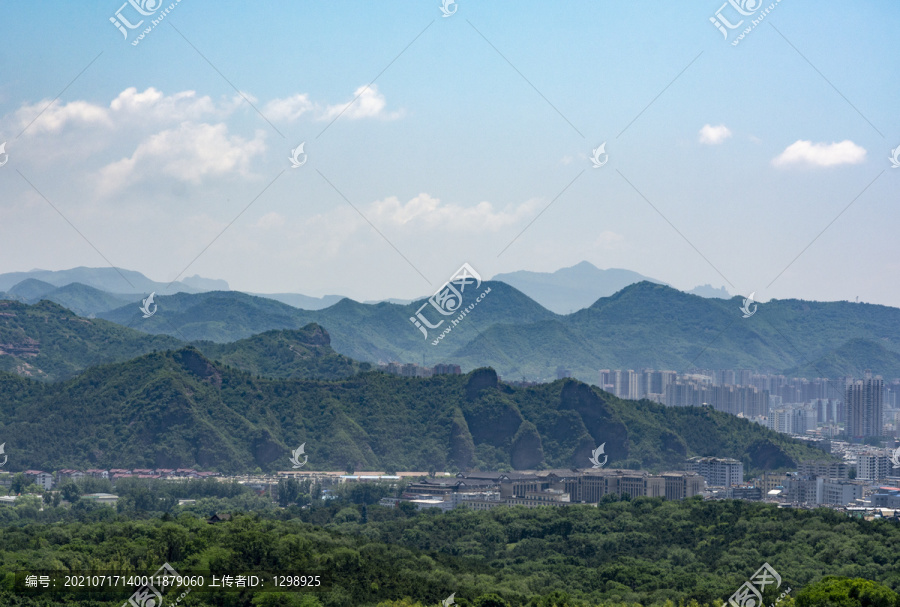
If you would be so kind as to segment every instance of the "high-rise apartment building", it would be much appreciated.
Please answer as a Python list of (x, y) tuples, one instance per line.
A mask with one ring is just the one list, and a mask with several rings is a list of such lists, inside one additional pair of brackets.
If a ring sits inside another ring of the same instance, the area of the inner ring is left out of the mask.
[(846, 397), (847, 433), (849, 437), (854, 438), (872, 437), (881, 436), (883, 431), (883, 398), (884, 382), (881, 376), (872, 377), (871, 372), (866, 371), (865, 379), (852, 381), (846, 387)]

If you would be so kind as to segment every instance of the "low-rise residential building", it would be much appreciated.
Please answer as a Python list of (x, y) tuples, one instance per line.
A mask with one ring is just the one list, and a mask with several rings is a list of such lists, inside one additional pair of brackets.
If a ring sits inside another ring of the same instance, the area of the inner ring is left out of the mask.
[(685, 462), (684, 469), (691, 472), (695, 472), (705, 478), (707, 485), (726, 487), (743, 484), (744, 478), (743, 464), (739, 460), (728, 458), (702, 457), (692, 457)]
[(762, 499), (763, 495), (762, 489), (760, 487), (752, 485), (747, 485), (743, 486), (736, 486), (728, 488), (725, 492), (726, 498), (733, 499), (740, 499), (745, 500), (758, 501)]
[(857, 471), (856, 478), (864, 480), (870, 480), (875, 481), (887, 478), (893, 471), (893, 466), (889, 452), (883, 451), (874, 451), (872, 452), (857, 454)]
[(105, 505), (115, 506), (118, 499), (118, 495), (106, 493), (90, 493), (81, 496), (82, 499)]
[(71, 469), (63, 469), (56, 472), (56, 484), (61, 484), (65, 481), (77, 481), (84, 477), (85, 473), (77, 470)]
[(24, 473), (25, 479), (47, 490), (51, 489), (54, 485), (53, 475), (49, 473), (37, 470), (26, 470)]
[(854, 504), (857, 500), (863, 498), (863, 490), (864, 486), (862, 482), (840, 479), (828, 479), (823, 482), (822, 493), (822, 499), (819, 504), (842, 506)]
[(806, 476), (839, 479), (845, 479), (849, 478), (850, 465), (842, 461), (810, 460), (801, 462), (798, 468), (798, 474), (801, 476)]

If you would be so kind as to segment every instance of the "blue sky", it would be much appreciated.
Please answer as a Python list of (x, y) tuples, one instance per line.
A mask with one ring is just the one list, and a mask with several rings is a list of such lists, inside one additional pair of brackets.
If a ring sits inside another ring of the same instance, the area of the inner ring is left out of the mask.
[[(143, 26), (124, 37), (109, 19), (123, 3), (99, 1), (75, 10), (64, 2), (4, 2), (0, 8), (0, 138), (10, 156), (0, 172), (0, 272), (114, 264), (162, 281), (193, 274), (226, 279), (233, 288), (258, 292), (338, 293), (361, 299), (428, 295), (466, 261), (484, 276), (521, 269), (551, 271), (586, 259), (601, 268), (626, 267), (685, 289), (707, 283), (758, 298), (851, 299), (900, 306), (897, 205), (900, 177), (888, 158), (900, 144), (900, 59), (895, 49), (900, 5), (885, 1), (859, 4), (783, 0), (735, 47), (709, 21), (722, 3), (540, 2), (456, 2), (454, 15), (444, 18), (438, 2), (246, 2), (183, 0), (135, 47), (131, 43)], [(288, 156), (303, 141), (308, 162), (293, 170)], [(608, 163), (593, 169), (591, 151), (605, 141)], [(136, 21), (138, 13), (128, 4), (121, 14)], [(736, 23), (738, 14), (729, 4), (722, 13)]]

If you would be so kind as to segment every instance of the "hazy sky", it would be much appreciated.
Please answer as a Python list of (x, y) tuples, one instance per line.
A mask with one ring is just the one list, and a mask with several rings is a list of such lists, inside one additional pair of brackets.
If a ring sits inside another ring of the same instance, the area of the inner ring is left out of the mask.
[[(171, 4), (150, 0), (127, 2), (112, 23), (122, 0), (83, 3), (32, 1), (0, 4), (0, 143), (7, 142), (0, 170), (0, 272), (114, 264), (162, 281), (193, 274), (226, 279), (235, 290), (337, 294), (363, 299), (418, 296), (432, 292), (466, 261), (485, 277), (520, 269), (551, 271), (586, 259), (601, 268), (625, 267), (685, 289), (704, 283), (766, 298), (849, 299), (900, 306), (899, 173), (888, 158), (900, 144), (900, 3), (782, 1), (771, 5), (737, 0), (723, 8), (728, 38), (711, 21), (721, 0), (684, 3), (458, 1), (443, 18), (441, 1), (343, 2), (251, 2), (180, 0), (156, 26), (151, 25)], [(292, 169), (290, 154), (303, 142), (305, 165)], [(605, 142), (604, 166), (593, 169), (592, 151)], [(735, 47), (731, 42), (747, 27), (753, 28)]]

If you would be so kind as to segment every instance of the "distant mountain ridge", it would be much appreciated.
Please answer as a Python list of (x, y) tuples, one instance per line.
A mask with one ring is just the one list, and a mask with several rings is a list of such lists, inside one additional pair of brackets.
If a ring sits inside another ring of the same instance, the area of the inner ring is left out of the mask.
[[(101, 315), (107, 319), (153, 333), (166, 333), (187, 340), (234, 341), (271, 329), (296, 329), (314, 321), (329, 331), (335, 351), (357, 360), (373, 363), (395, 360), (430, 365), (440, 362), (453, 362), (469, 369), (490, 365), (506, 378), (555, 379), (557, 367), (565, 368), (584, 381), (597, 382), (597, 369), (651, 368), (684, 371), (691, 368), (748, 368), (778, 373), (806, 364), (854, 339), (877, 340), (888, 351), (900, 352), (900, 308), (843, 302), (809, 302), (801, 300), (773, 300), (761, 305), (754, 317), (743, 319), (740, 309), (743, 298), (713, 299), (687, 294), (667, 286), (645, 282), (634, 284), (577, 312), (563, 316), (550, 312), (516, 289), (502, 282), (485, 281), (481, 288), (492, 292), (436, 346), (409, 322), (427, 299), (404, 306), (390, 303), (364, 304), (345, 298), (329, 308), (317, 311), (299, 310), (281, 303), (236, 292), (217, 292), (193, 295), (183, 294), (158, 298), (159, 310), (151, 319), (142, 319), (135, 304)], [(892, 374), (899, 370), (891, 364), (878, 372)]]
[[(141, 296), (123, 304), (121, 299), (129, 296), (109, 294), (84, 285), (69, 285), (42, 295), (49, 283), (30, 279), (13, 286), (11, 298), (49, 298), (88, 317), (91, 309), (101, 310), (95, 316), (151, 334), (166, 334), (184, 342), (206, 341), (224, 344), (274, 330), (299, 330), (313, 322), (327, 330), (335, 352), (360, 362), (413, 362), (429, 366), (443, 362), (457, 363), (467, 370), (490, 365), (506, 378), (545, 381), (557, 378), (557, 368), (569, 369), (574, 377), (594, 383), (599, 369), (666, 369), (683, 372), (693, 368), (751, 368), (759, 371), (817, 377), (827, 368), (829, 376), (853, 375), (866, 368), (891, 379), (900, 375), (900, 310), (881, 305), (795, 300), (773, 300), (760, 304), (756, 315), (742, 319), (740, 296), (724, 299), (698, 297), (655, 282), (635, 283), (570, 315), (555, 314), (505, 282), (484, 281), (480, 288), (491, 292), (454, 327), (451, 317), (442, 317), (425, 298), (404, 305), (391, 303), (364, 304), (345, 298), (321, 310), (304, 310), (270, 299), (233, 291), (155, 295), (156, 312), (146, 319), (140, 310)], [(424, 304), (424, 313), (441, 326), (425, 335), (411, 322)], [(439, 343), (434, 337), (452, 327)]]
[[(642, 282), (647, 282), (669, 286), (665, 282), (625, 269), (600, 269), (585, 260), (575, 265), (550, 272), (519, 271), (494, 275), (492, 280), (504, 282), (516, 288), (548, 309), (558, 314), (568, 314), (587, 307), (601, 298), (611, 296), (628, 286)], [(722, 298), (727, 299), (731, 297), (724, 287), (715, 290), (710, 284), (696, 287), (688, 292), (703, 297)]]
[(0, 291), (7, 291), (24, 280), (33, 279), (58, 287), (62, 287), (72, 283), (80, 283), (112, 294), (145, 295), (155, 291), (170, 293), (183, 292), (195, 293), (211, 290), (228, 290), (228, 283), (223, 280), (206, 279), (196, 275), (170, 284), (151, 280), (140, 272), (110, 267), (98, 268), (78, 267), (73, 269), (55, 271), (37, 269), (26, 272), (13, 272), (0, 274)]
[(567, 314), (589, 306), (602, 297), (607, 297), (632, 284), (645, 281), (661, 284), (665, 283), (629, 270), (615, 268), (603, 270), (586, 261), (582, 261), (576, 265), (550, 272), (519, 271), (494, 275), (492, 280), (504, 282), (516, 288), (548, 309), (559, 314)]

